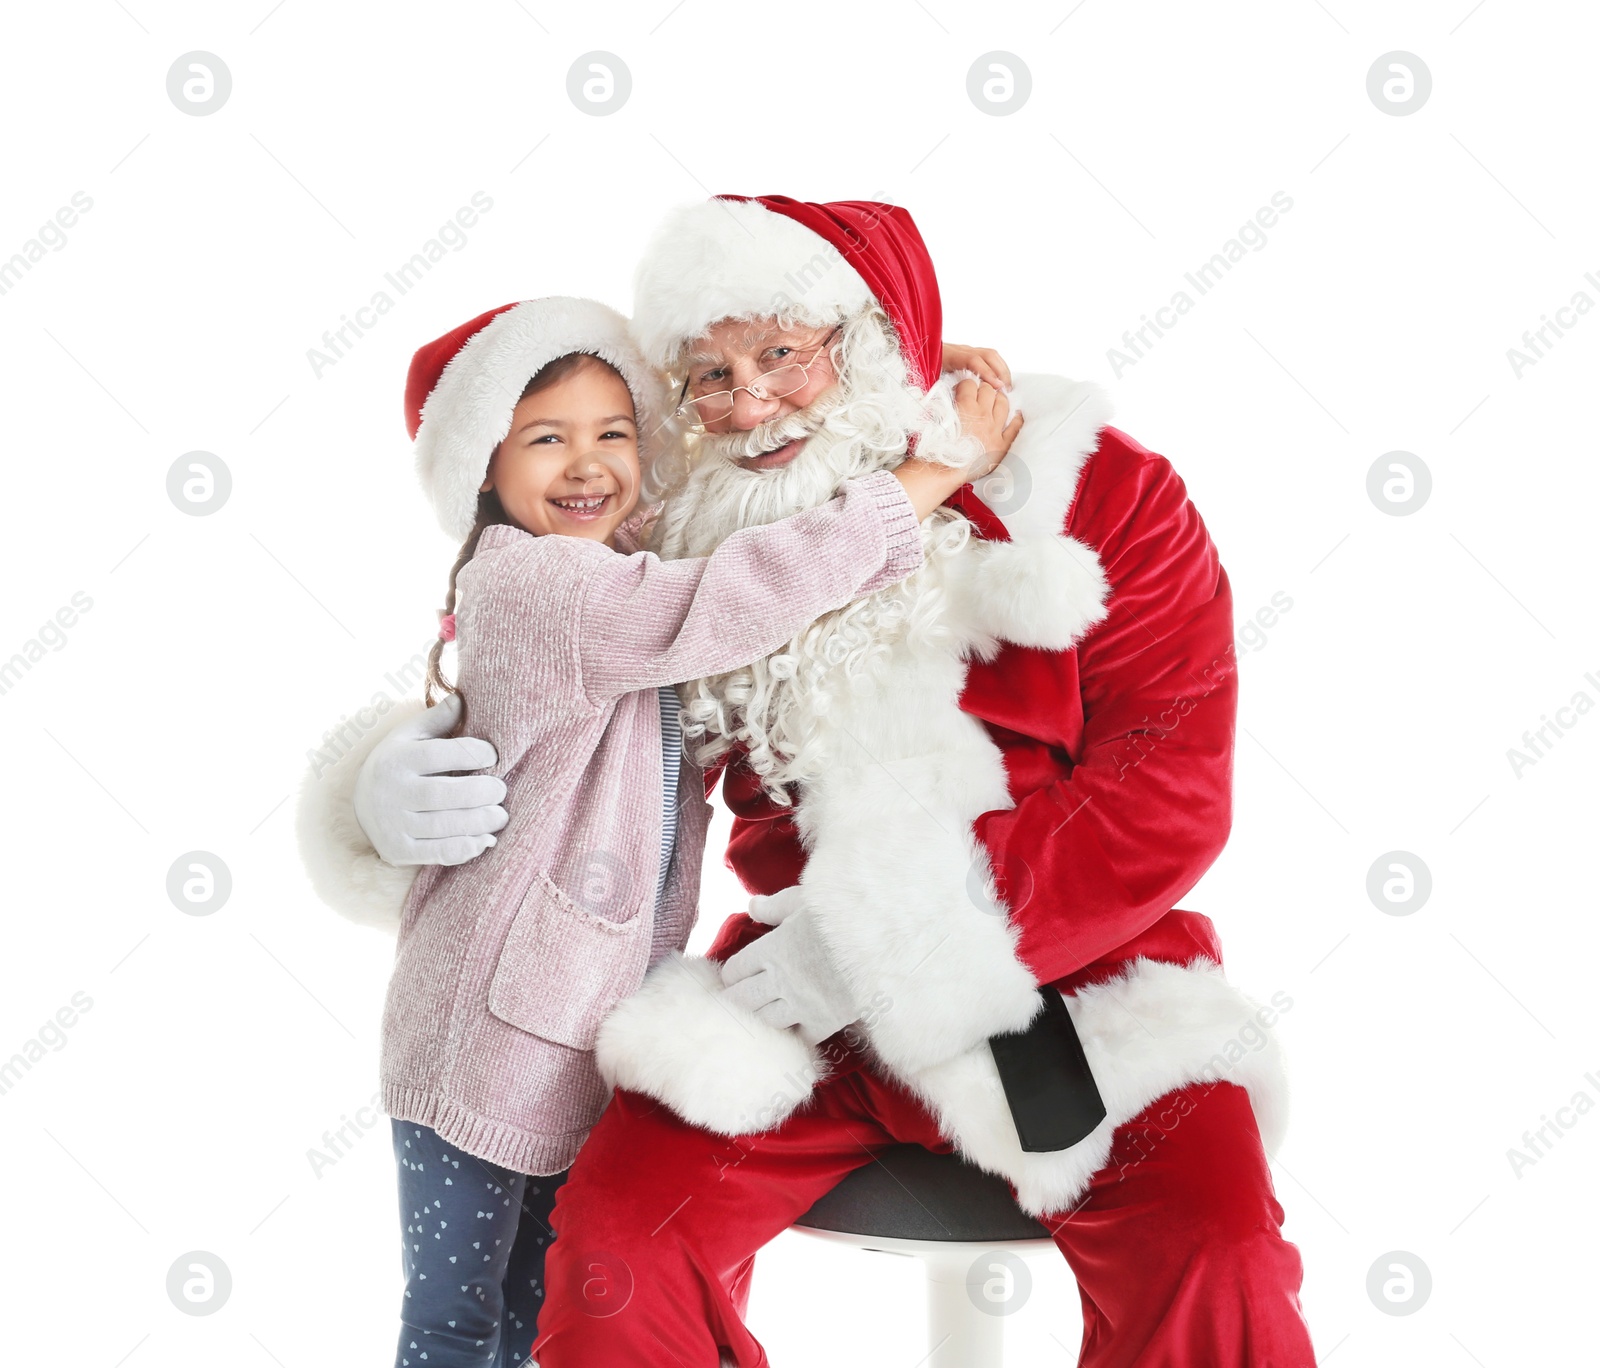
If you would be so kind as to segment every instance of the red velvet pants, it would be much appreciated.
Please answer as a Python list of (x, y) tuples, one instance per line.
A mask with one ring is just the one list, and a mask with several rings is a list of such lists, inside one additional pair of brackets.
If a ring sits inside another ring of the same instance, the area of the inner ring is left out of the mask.
[[(924, 1107), (898, 1086), (860, 1067), (834, 1075), (777, 1130), (732, 1141), (693, 1127), (639, 1093), (617, 1093), (581, 1152), (555, 1203), (545, 1296), (532, 1357), (544, 1368), (621, 1368), (622, 1364), (718, 1368), (719, 1350), (740, 1368), (765, 1368), (769, 1358), (742, 1322), (755, 1252), (874, 1152), (899, 1141), (948, 1152)], [(1280, 1233), (1281, 1218), (1247, 1093), (1232, 1083), (1195, 1084), (1165, 1096), (1116, 1132), (1111, 1158), (1074, 1209), (1044, 1219), (1079, 1283), (1083, 1312), (1082, 1368), (1314, 1368), (1314, 1355), (1298, 1298), (1302, 1272), (1298, 1249)], [(908, 1346), (921, 1335), (921, 1323), (906, 1326)]]

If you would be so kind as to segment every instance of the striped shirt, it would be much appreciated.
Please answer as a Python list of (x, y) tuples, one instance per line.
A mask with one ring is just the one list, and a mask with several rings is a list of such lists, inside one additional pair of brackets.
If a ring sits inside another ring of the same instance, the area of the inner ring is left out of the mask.
[(680, 704), (675, 686), (662, 684), (658, 689), (658, 704), (660, 713), (662, 741), (662, 825), (655, 904), (659, 907), (665, 888), (676, 835), (678, 807), (677, 792), (682, 743), (682, 736), (679, 715)]

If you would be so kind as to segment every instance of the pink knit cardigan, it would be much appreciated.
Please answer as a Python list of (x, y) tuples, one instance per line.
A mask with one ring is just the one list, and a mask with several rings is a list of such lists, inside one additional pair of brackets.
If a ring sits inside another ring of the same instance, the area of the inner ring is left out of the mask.
[(661, 827), (661, 737), (656, 686), (738, 668), (778, 648), (815, 618), (905, 576), (923, 561), (915, 510), (892, 472), (846, 480), (834, 500), (771, 525), (736, 532), (708, 558), (666, 562), (648, 552), (622, 554), (594, 541), (491, 525), (457, 578), (458, 670), (465, 707), (463, 732), (494, 744), (509, 820), (494, 846), (467, 864), (423, 868), (405, 901), (384, 1014), (381, 1067), (383, 1102), (390, 1116), (427, 1125), (468, 1152), (519, 1172), (548, 1175), (568, 1167), (609, 1097), (591, 1053), (599, 1023), (614, 1004), (637, 989), (649, 965), (685, 943), (695, 920), (708, 807), (701, 769), (685, 756), (680, 770), (678, 834), (660, 907), (654, 906)]

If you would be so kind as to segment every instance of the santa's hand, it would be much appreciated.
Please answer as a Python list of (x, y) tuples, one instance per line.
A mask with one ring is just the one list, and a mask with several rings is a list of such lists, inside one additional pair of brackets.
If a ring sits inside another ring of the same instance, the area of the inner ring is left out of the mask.
[(724, 988), (720, 996), (727, 1002), (750, 1011), (766, 1024), (779, 1028), (795, 1026), (803, 1042), (815, 1046), (862, 1015), (845, 989), (840, 975), (817, 934), (814, 918), (802, 910), (728, 959), (722, 966)]
[(448, 772), (493, 766), (497, 754), (492, 744), (479, 738), (446, 736), (459, 723), (461, 702), (459, 694), (448, 694), (442, 701), (396, 727), (374, 747), (358, 774), (353, 796), (356, 819), (381, 858), (393, 865), (460, 865), (495, 843), (493, 833), (506, 825), (509, 816), (501, 804), (507, 791), (503, 779), (490, 775), (453, 775)]

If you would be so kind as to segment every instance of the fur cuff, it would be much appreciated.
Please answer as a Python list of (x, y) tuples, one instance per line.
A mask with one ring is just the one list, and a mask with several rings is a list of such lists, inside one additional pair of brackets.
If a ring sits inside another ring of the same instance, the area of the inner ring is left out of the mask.
[(618, 1005), (602, 1023), (596, 1042), (596, 1061), (603, 1078), (613, 1087), (643, 1093), (665, 1104), (689, 1123), (726, 1136), (756, 1133), (776, 1127), (807, 1098), (825, 1072), (820, 1053), (805, 1044), (792, 1029), (776, 1029), (719, 999), (722, 983), (718, 964), (674, 951), (651, 968), (638, 992)]
[(952, 610), (959, 613), (974, 640), (973, 652), (985, 661), (993, 658), (1003, 641), (1053, 652), (1066, 650), (1106, 616), (1111, 587), (1095, 553), (1075, 537), (1026, 535), (1008, 542), (985, 542), (963, 567), (965, 578), (952, 577)]
[(302, 781), (296, 815), (296, 831), (300, 854), (313, 887), (322, 900), (351, 921), (397, 934), (403, 906), (418, 869), (391, 865), (379, 857), (356, 819), (352, 800), (359, 770), (376, 745), (400, 722), (423, 711), (422, 700), (405, 699), (396, 703), (334, 763), (323, 768), (309, 767)]
[[(1024, 1030), (1042, 1006), (1032, 973), (1015, 955), (1015, 938), (997, 901), (992, 912), (979, 911), (967, 897), (949, 904), (935, 894), (925, 897), (911, 895), (905, 902), (927, 929), (907, 924), (865, 956), (859, 942), (837, 960), (851, 965), (850, 978), (874, 985), (871, 995), (857, 998), (871, 1003), (861, 1025), (879, 1059), (898, 1076), (909, 1075), (983, 1046), (991, 1036)], [(936, 938), (931, 949), (922, 949), (922, 940)]]

